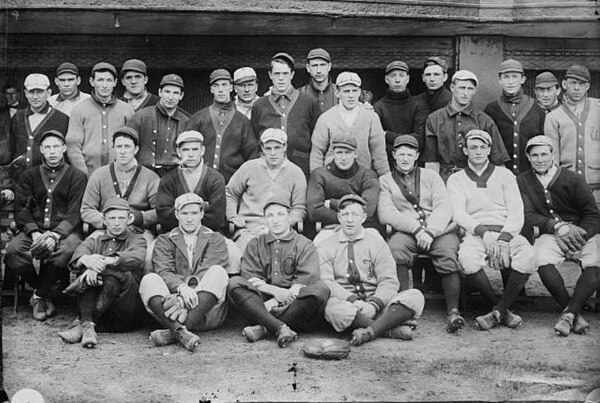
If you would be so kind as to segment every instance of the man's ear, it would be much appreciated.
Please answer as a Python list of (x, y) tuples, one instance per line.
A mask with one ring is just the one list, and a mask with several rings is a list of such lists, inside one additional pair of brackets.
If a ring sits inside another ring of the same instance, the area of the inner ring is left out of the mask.
[(129, 213), (128, 219), (128, 223), (126, 224), (130, 225), (134, 222), (135, 218), (133, 213)]

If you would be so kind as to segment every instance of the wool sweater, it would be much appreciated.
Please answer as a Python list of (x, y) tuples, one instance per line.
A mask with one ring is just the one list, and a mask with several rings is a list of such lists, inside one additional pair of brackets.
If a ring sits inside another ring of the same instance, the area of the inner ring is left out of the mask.
[(427, 90), (417, 96), (420, 100), (424, 102), (428, 105), (430, 114), (440, 109), (445, 107), (449, 104), (452, 99), (452, 93), (447, 87), (443, 86), (442, 87), (434, 91)]
[[(379, 196), (378, 211), (379, 220), (383, 224), (390, 224), (395, 231), (400, 231), (411, 234), (415, 234), (422, 228), (429, 231), (435, 238), (447, 231), (452, 217), (452, 208), (446, 187), (441, 177), (433, 170), (417, 167), (413, 170), (417, 189), (416, 202), (412, 204), (405, 195), (408, 190), (402, 190), (394, 178), (392, 173), (380, 177), (381, 191)], [(420, 221), (420, 211), (425, 215), (424, 222)]]
[(76, 95), (72, 99), (67, 99), (63, 98), (61, 94), (56, 94), (49, 97), (48, 100), (49, 104), (54, 108), (62, 112), (68, 116), (70, 116), (72, 110), (76, 105), (82, 101), (91, 97), (91, 95), (78, 90)]
[(357, 140), (357, 162), (368, 169), (373, 169), (380, 176), (390, 172), (386, 151), (385, 134), (377, 114), (358, 105), (358, 115), (350, 128), (347, 124), (340, 113), (341, 106), (337, 106), (330, 109), (319, 117), (312, 135), (312, 147), (310, 155), (310, 168), (311, 172), (319, 167), (329, 164), (333, 159), (332, 139), (339, 135), (349, 135)]
[(327, 86), (324, 91), (317, 90), (310, 82), (298, 90), (309, 95), (313, 97), (318, 103), (321, 113), (323, 113), (327, 111), (333, 107), (338, 104), (338, 99), (335, 94), (335, 84), (331, 83), (331, 78)]

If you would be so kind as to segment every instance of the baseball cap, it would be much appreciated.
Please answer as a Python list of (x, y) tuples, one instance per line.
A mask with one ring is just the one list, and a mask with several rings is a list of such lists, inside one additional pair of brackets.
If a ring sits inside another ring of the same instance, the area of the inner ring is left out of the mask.
[(472, 72), (468, 70), (460, 70), (456, 72), (455, 72), (453, 76), (451, 81), (453, 82), (457, 80), (472, 80), (475, 84), (476, 87), (478, 84), (478, 80), (476, 75)]
[(339, 74), (336, 79), (336, 85), (339, 87), (350, 84), (360, 87), (362, 83), (361, 79), (357, 73), (345, 71)]
[(551, 72), (542, 72), (536, 76), (535, 84), (535, 88), (549, 88), (558, 85), (558, 81), (555, 75)]
[(343, 209), (347, 203), (357, 203), (363, 206), (364, 207), (366, 207), (366, 203), (364, 199), (361, 197), (355, 194), (346, 194), (340, 199), (338, 204), (340, 212)]
[(125, 210), (129, 211), (130, 209), (129, 203), (124, 199), (116, 196), (108, 199), (104, 206), (102, 211), (104, 214), (111, 210), (116, 209), (121, 210)]
[(137, 59), (132, 59), (125, 61), (121, 69), (121, 73), (122, 75), (127, 71), (131, 71), (138, 72), (144, 75), (147, 75), (147, 67), (145, 63), (141, 60)]
[(404, 134), (395, 138), (393, 144), (393, 149), (396, 149), (398, 147), (403, 146), (401, 145), (408, 146), (414, 148), (418, 150), (419, 146), (418, 141), (413, 135), (408, 134)]
[(203, 200), (200, 196), (194, 193), (190, 192), (191, 193), (186, 193), (179, 196), (175, 199), (174, 206), (175, 210), (177, 211), (181, 210), (184, 206), (191, 204), (197, 204), (201, 206), (201, 209), (205, 209), (208, 207), (208, 203)]
[(282, 144), (287, 144), (287, 135), (285, 131), (281, 129), (275, 128), (267, 128), (262, 134), (260, 138), (261, 143), (265, 143), (269, 141), (276, 141)]
[(345, 148), (353, 151), (357, 149), (357, 142), (355, 138), (353, 136), (345, 134), (341, 134), (335, 136), (332, 141), (332, 148)]
[(47, 76), (43, 74), (34, 73), (27, 76), (24, 83), (25, 90), (31, 90), (36, 89), (47, 90), (50, 86), (50, 82)]
[(257, 79), (257, 75), (254, 69), (250, 67), (243, 67), (236, 69), (233, 76), (233, 80), (235, 84), (240, 84), (248, 81), (255, 80)]
[(184, 87), (184, 84), (182, 79), (179, 75), (175, 74), (168, 74), (164, 76), (163, 77), (159, 85), (159, 89), (166, 85), (172, 85), (180, 87), (183, 91)]
[(139, 145), (139, 135), (137, 131), (133, 128), (125, 126), (123, 126), (116, 129), (115, 129), (112, 136), (113, 142), (114, 143), (115, 138), (119, 136), (125, 136), (131, 138), (136, 146)]
[(529, 139), (527, 143), (525, 149), (526, 154), (532, 146), (549, 146), (551, 150), (554, 150), (554, 146), (552, 140), (548, 137), (544, 135), (538, 135)]
[(572, 78), (589, 83), (591, 79), (590, 73), (588, 69), (584, 66), (580, 65), (574, 65), (570, 67), (569, 68), (565, 75), (565, 79), (568, 78)]
[(64, 143), (65, 143), (65, 139), (64, 135), (60, 132), (56, 130), (49, 130), (42, 133), (42, 135), (40, 137), (40, 143), (42, 143), (46, 137), (56, 137), (60, 139)]
[(483, 141), (489, 145), (491, 145), (492, 141), (491, 136), (486, 132), (482, 130), (476, 129), (472, 129), (466, 134), (465, 139), (465, 145), (468, 139), (479, 139)]
[(93, 66), (91, 73), (92, 75), (96, 72), (101, 71), (108, 71), (112, 73), (115, 78), (117, 77), (117, 73), (116, 69), (112, 64), (104, 62), (100, 62)]
[(444, 73), (446, 73), (448, 69), (448, 66), (446, 60), (440, 57), (434, 56), (427, 58), (425, 62), (424, 63), (423, 69), (424, 69), (429, 66), (433, 65), (437, 65), (441, 67)]
[(188, 142), (199, 142), (203, 143), (204, 141), (203, 135), (199, 132), (194, 130), (189, 130), (181, 133), (179, 135), (176, 140), (176, 146), (178, 146), (183, 143)]
[(272, 57), (271, 60), (279, 59), (283, 60), (289, 65), (292, 70), (294, 70), (294, 65), (295, 63), (293, 58), (288, 54), (284, 52), (279, 52)]
[(405, 62), (401, 61), (392, 61), (386, 66), (385, 73), (386, 74), (394, 70), (400, 70), (408, 73), (409, 72), (409, 68), (408, 66)]
[(211, 85), (215, 82), (219, 80), (227, 80), (232, 83), (232, 78), (230, 72), (225, 69), (217, 69), (213, 71), (212, 71), (209, 77), (209, 84)]
[(57, 67), (56, 74), (58, 76), (64, 73), (70, 73), (79, 76), (79, 72), (78, 68), (75, 64), (68, 62), (64, 62)]
[(310, 50), (307, 56), (307, 61), (309, 61), (313, 59), (319, 58), (331, 63), (331, 58), (329, 52), (321, 48), (316, 48), (311, 50)]
[(289, 200), (289, 195), (287, 198), (285, 195), (279, 194), (274, 194), (267, 200), (263, 208), (263, 211), (266, 210), (268, 206), (273, 204), (277, 204), (286, 208), (289, 210), (291, 207)]
[(519, 73), (524, 74), (524, 70), (522, 65), (519, 61), (512, 59), (508, 59), (506, 60), (505, 60), (500, 63), (498, 72), (499, 74), (511, 72), (515, 72)]

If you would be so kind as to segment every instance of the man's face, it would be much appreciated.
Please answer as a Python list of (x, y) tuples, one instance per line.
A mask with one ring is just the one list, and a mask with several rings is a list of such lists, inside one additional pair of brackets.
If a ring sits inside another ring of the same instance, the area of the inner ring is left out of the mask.
[(285, 63), (273, 62), (269, 76), (273, 84), (273, 89), (278, 93), (285, 93), (292, 85), (291, 83), (294, 76), (294, 72), (292, 72), (290, 66)]
[(357, 150), (351, 150), (347, 148), (343, 147), (335, 147), (333, 150), (333, 159), (334, 163), (337, 167), (339, 169), (344, 171), (350, 169), (353, 165), (357, 157)]
[(148, 81), (148, 77), (141, 73), (134, 71), (126, 71), (121, 80), (123, 85), (125, 88), (127, 93), (134, 96), (139, 95), (143, 93), (146, 87)]
[(536, 87), (535, 90), (536, 97), (539, 103), (546, 108), (551, 106), (555, 104), (558, 97), (560, 91), (558, 85), (554, 85), (550, 87)]
[(53, 167), (58, 165), (62, 161), (64, 153), (66, 152), (66, 146), (62, 140), (54, 136), (48, 136), (41, 142), (40, 147), (40, 151), (48, 165)]
[(55, 78), (55, 83), (57, 86), (61, 95), (65, 98), (68, 99), (73, 96), (74, 96), (77, 91), (79, 84), (80, 86), (81, 81), (80, 77), (72, 73), (65, 72), (61, 74)]
[(256, 80), (251, 80), (242, 83), (236, 84), (234, 86), (235, 91), (239, 99), (243, 102), (247, 103), (251, 102), (255, 99), (258, 86)]
[(395, 93), (399, 93), (405, 91), (409, 82), (410, 78), (409, 74), (404, 71), (396, 69), (389, 72), (385, 77), (385, 81), (391, 91)]
[(527, 157), (533, 169), (536, 173), (543, 174), (547, 172), (551, 168), (553, 164), (554, 158), (553, 152), (549, 146), (543, 145), (537, 146), (532, 146), (529, 150)]
[(175, 212), (176, 217), (180, 226), (184, 232), (189, 233), (193, 233), (201, 227), (201, 222), (204, 215), (204, 211), (199, 204), (188, 204), (184, 206), (179, 210)]
[(321, 83), (324, 82), (328, 79), (331, 68), (331, 64), (324, 59), (316, 58), (308, 61), (306, 68), (308, 73), (309, 73), (312, 80), (317, 83)]
[(277, 238), (283, 236), (290, 230), (291, 226), (290, 212), (283, 206), (276, 204), (270, 204), (265, 210), (264, 214), (265, 220), (271, 234)]
[(585, 98), (590, 86), (590, 83), (573, 78), (570, 77), (562, 81), (562, 85), (566, 95), (571, 101), (578, 102)]
[(397, 168), (403, 173), (408, 173), (413, 169), (418, 158), (419, 154), (417, 150), (411, 147), (403, 146), (399, 146), (394, 150), (393, 154), (394, 160), (395, 158)]
[(116, 162), (120, 165), (125, 166), (129, 164), (134, 160), (135, 156), (139, 149), (134, 143), (133, 139), (129, 137), (125, 136), (119, 136), (114, 139), (113, 147), (115, 154), (115, 158)]
[(480, 139), (472, 138), (467, 140), (466, 146), (463, 149), (463, 151), (467, 157), (470, 163), (476, 166), (480, 166), (486, 163), (488, 159), (490, 152), (490, 147), (487, 143)]
[(226, 103), (230, 102), (231, 98), (232, 85), (229, 80), (224, 79), (222, 80), (218, 80), (214, 82), (210, 85), (210, 91), (213, 95), (215, 101), (221, 103)]
[(182, 99), (184, 94), (181, 88), (177, 86), (173, 85), (165, 85), (159, 89), (158, 95), (159, 95), (161, 104), (167, 111), (171, 111), (176, 109)]
[(442, 87), (444, 83), (448, 78), (447, 73), (444, 73), (442, 67), (436, 64), (433, 64), (426, 67), (423, 73), (422, 78), (428, 90), (433, 91), (438, 89)]
[(111, 72), (105, 71), (100, 72), (95, 72), (90, 79), (90, 85), (93, 87), (95, 95), (102, 99), (109, 99), (112, 95), (115, 87), (117, 83), (115, 78)]
[(16, 104), (18, 101), (18, 92), (16, 88), (10, 87), (6, 88), (4, 92), (6, 97), (7, 103), (10, 105)]
[(450, 87), (452, 94), (453, 100), (456, 104), (464, 107), (468, 106), (471, 102), (473, 97), (476, 92), (476, 87), (474, 83), (470, 80), (456, 80)]
[(357, 203), (347, 203), (338, 213), (338, 219), (341, 225), (342, 230), (348, 239), (353, 239), (359, 234), (363, 227), (362, 225), (366, 219), (367, 215), (363, 207)]
[(187, 168), (195, 168), (201, 163), (205, 150), (203, 143), (199, 142), (184, 142), (177, 147), (177, 154), (183, 166)]
[(28, 102), (31, 108), (34, 112), (38, 112), (43, 109), (47, 102), (47, 100), (51, 93), (49, 89), (45, 90), (35, 88), (30, 90), (25, 90), (25, 95)]
[(355, 85), (351, 84), (347, 84), (336, 90), (336, 94), (339, 98), (339, 102), (345, 109), (350, 110), (354, 109), (355, 107), (359, 105), (359, 99), (361, 91), (359, 87)]
[(127, 229), (129, 222), (129, 211), (125, 210), (113, 209), (104, 214), (104, 221), (106, 228), (107, 233), (112, 236), (119, 236), (123, 234)]
[(507, 95), (514, 95), (521, 91), (522, 85), (526, 82), (526, 77), (522, 74), (518, 72), (508, 72), (499, 74), (499, 83), (502, 88), (503, 92)]
[(284, 161), (287, 149), (287, 145), (271, 140), (262, 144), (261, 148), (266, 162), (268, 167), (272, 168), (280, 166)]

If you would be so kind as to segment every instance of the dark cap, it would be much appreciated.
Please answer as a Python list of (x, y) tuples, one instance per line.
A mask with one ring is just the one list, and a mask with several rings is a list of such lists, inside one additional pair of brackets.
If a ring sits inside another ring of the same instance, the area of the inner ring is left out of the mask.
[(123, 74), (128, 71), (132, 71), (140, 73), (146, 76), (147, 74), (147, 68), (146, 64), (142, 61), (138, 59), (131, 59), (124, 62), (124, 63), (121, 69), (121, 75), (125, 75)]
[(271, 59), (272, 61), (276, 59), (279, 59), (284, 61), (290, 66), (291, 70), (294, 70), (294, 64), (295, 64), (294, 60), (289, 54), (282, 52), (275, 54)]
[(429, 57), (425, 62), (423, 68), (424, 69), (429, 66), (433, 65), (437, 65), (441, 67), (444, 73), (447, 73), (448, 67), (446, 60), (440, 57), (434, 56), (433, 57)]
[(465, 147), (466, 145), (467, 140), (472, 139), (479, 139), (483, 141), (487, 144), (490, 145), (492, 144), (492, 140), (490, 134), (485, 131), (477, 129), (472, 129), (466, 134), (465, 139)]
[(556, 76), (551, 72), (543, 72), (536, 76), (535, 84), (535, 88), (549, 88), (558, 85), (558, 81)]
[(45, 131), (40, 137), (40, 144), (48, 137), (55, 137), (60, 139), (64, 143), (65, 143), (65, 139), (64, 135), (60, 132), (56, 130), (47, 130), (49, 131)]
[(78, 68), (75, 64), (68, 62), (64, 62), (57, 67), (56, 74), (58, 76), (64, 73), (70, 73), (79, 76), (79, 72)]
[(121, 126), (114, 130), (112, 135), (113, 143), (114, 144), (115, 139), (120, 136), (124, 136), (129, 138), (133, 140), (133, 141), (136, 146), (139, 145), (139, 133), (133, 128), (125, 126)]
[(353, 136), (345, 134), (341, 134), (336, 136), (335, 136), (332, 141), (332, 147), (333, 149), (338, 148), (345, 148), (353, 151), (357, 149), (357, 142), (355, 138)]
[(405, 62), (401, 61), (392, 61), (386, 66), (385, 73), (386, 75), (392, 71), (395, 70), (400, 70), (408, 73), (409, 72), (409, 68), (407, 64)]
[(267, 209), (267, 207), (273, 204), (276, 204), (284, 207), (290, 211), (291, 207), (289, 200), (289, 196), (287, 197), (281, 194), (273, 194), (266, 202), (263, 208), (263, 211)]
[(527, 143), (525, 148), (525, 152), (528, 153), (528, 152), (531, 147), (538, 146), (549, 146), (552, 151), (554, 150), (554, 146), (552, 140), (548, 137), (544, 135), (538, 135), (529, 139)]
[(395, 138), (393, 144), (393, 149), (395, 149), (401, 146), (407, 146), (418, 150), (419, 146), (418, 141), (413, 135), (408, 134), (404, 134)]
[(212, 71), (209, 77), (209, 85), (211, 85), (215, 82), (219, 80), (227, 80), (231, 83), (233, 81), (230, 73), (225, 69), (217, 69), (213, 71)]
[(361, 197), (355, 194), (346, 194), (340, 199), (338, 204), (339, 208), (338, 211), (340, 211), (344, 208), (346, 204), (352, 203), (356, 203), (361, 205), (366, 208), (366, 203), (364, 199)]
[(313, 59), (318, 59), (316, 58), (322, 59), (330, 63), (331, 63), (331, 58), (329, 52), (321, 48), (318, 48), (310, 50), (307, 56), (307, 61), (309, 61)]
[(522, 65), (519, 61), (512, 59), (508, 59), (501, 62), (499, 68), (498, 73), (501, 74), (511, 72), (515, 72), (519, 73), (524, 74), (524, 70)]
[(589, 71), (585, 66), (579, 65), (574, 65), (570, 67), (569, 68), (565, 75), (565, 79), (569, 78), (573, 78), (581, 81), (589, 83), (591, 80), (590, 72)]
[(183, 91), (184, 87), (184, 84), (182, 79), (179, 75), (175, 74), (168, 74), (164, 76), (163, 77), (159, 85), (159, 89), (166, 85), (172, 85), (180, 87)]
[(112, 73), (115, 78), (118, 76), (117, 73), (116, 69), (112, 64), (104, 62), (101, 62), (94, 65), (91, 72), (92, 76), (95, 72), (104, 71), (108, 71)]
[(116, 209), (119, 210), (124, 210), (129, 211), (130, 209), (129, 203), (124, 199), (116, 196), (108, 199), (102, 210), (103, 214), (106, 214), (108, 211)]

